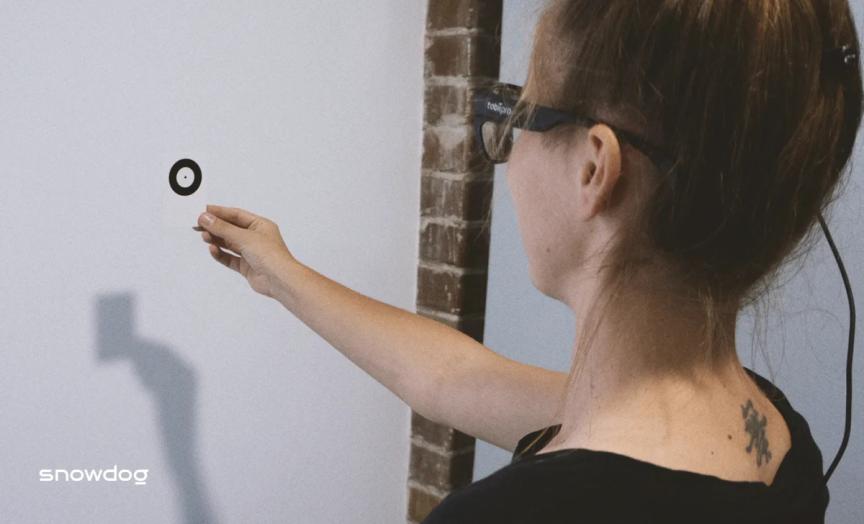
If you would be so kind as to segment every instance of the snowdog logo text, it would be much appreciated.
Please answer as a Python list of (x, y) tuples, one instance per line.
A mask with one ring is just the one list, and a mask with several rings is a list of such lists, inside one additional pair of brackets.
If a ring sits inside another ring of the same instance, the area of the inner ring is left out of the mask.
[(48, 482), (71, 481), (75, 482), (88, 481), (128, 482), (134, 480), (134, 485), (146, 485), (149, 469), (138, 469), (134, 470), (124, 469), (118, 469), (116, 463), (113, 468), (105, 469), (39, 469), (40, 482)]

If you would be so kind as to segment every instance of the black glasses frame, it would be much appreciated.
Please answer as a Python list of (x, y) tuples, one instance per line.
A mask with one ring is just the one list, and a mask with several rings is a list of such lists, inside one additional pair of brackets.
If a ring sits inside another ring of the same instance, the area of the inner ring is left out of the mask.
[[(517, 109), (517, 104), (523, 87), (512, 84), (499, 82), (487, 87), (477, 88), (474, 92), (473, 106), (474, 112), (474, 128), (477, 141), (486, 159), (493, 163), (505, 163), (507, 159), (496, 161), (486, 150), (482, 134), (482, 126), (487, 122), (506, 122)], [(512, 120), (513, 127), (525, 130), (542, 132), (561, 124), (574, 123), (589, 127), (601, 122), (595, 119), (535, 104), (535, 112), (529, 122), (520, 110)], [(619, 136), (648, 157), (663, 173), (668, 173), (674, 164), (670, 154), (662, 148), (652, 145), (637, 135), (603, 122)]]

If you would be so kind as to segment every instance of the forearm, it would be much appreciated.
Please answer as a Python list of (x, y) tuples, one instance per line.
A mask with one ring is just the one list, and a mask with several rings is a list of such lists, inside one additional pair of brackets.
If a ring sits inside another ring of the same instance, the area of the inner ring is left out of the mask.
[(437, 386), (467, 356), (467, 352), (485, 349), (481, 344), (457, 330), (433, 320), (365, 296), (322, 275), (308, 266), (296, 262), (286, 266), (281, 273), (274, 298), (350, 360), (386, 387), (421, 415), (431, 418)]

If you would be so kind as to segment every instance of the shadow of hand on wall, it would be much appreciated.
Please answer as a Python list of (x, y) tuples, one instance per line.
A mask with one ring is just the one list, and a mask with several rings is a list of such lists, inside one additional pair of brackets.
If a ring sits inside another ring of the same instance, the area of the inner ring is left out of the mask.
[(97, 324), (97, 359), (101, 362), (128, 360), (143, 385), (150, 394), (155, 404), (159, 423), (159, 429), (164, 451), (179, 493), (185, 523), (217, 523), (209, 503), (201, 472), (196, 448), (197, 428), (195, 414), (197, 391), (196, 371), (167, 346), (141, 338), (135, 333), (133, 303), (134, 299), (131, 293), (115, 293), (97, 296), (96, 302)]

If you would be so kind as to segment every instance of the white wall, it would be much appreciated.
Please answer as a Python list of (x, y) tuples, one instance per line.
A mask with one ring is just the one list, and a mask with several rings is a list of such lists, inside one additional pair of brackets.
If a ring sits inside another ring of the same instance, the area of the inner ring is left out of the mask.
[[(212, 260), (198, 232), (162, 226), (168, 171), (174, 161), (188, 156), (200, 163), (209, 202), (245, 208), (277, 221), (293, 254), (302, 262), (354, 289), (400, 307), (414, 310), (422, 119), (424, 1), (388, 0), (359, 4), (350, 1), (220, 2), (157, 0), (137, 2), (0, 2), (0, 329), (3, 335), (0, 356), (0, 522), (397, 522), (405, 519), (410, 408), (275, 302), (253, 292), (242, 278)], [(150, 469), (145, 486), (122, 482), (39, 482), (40, 468), (109, 468)]]
[[(741, 363), (770, 379), (786, 393), (793, 407), (804, 415), (822, 452), (825, 471), (833, 460), (842, 439), (845, 416), (845, 378), (849, 312), (842, 280), (827, 243), (823, 237), (796, 275), (792, 270), (782, 277), (785, 286), (776, 296), (762, 325), (768, 336), (753, 343), (753, 311), (742, 312), (737, 340)], [(484, 344), (513, 359), (567, 372), (575, 334), (573, 319), (567, 307), (543, 295), (532, 286), (512, 204), (504, 175), (506, 167), (501, 165), (496, 175)], [(831, 499), (826, 522), (842, 524), (864, 521), (860, 502), (864, 493), (864, 360), (859, 327), (857, 358), (853, 361), (854, 379), (852, 435), (842, 458), (829, 483)], [(842, 257), (859, 302), (858, 325), (863, 325), (860, 304), (864, 295), (864, 237), (860, 234), (864, 217), (864, 132), (859, 136), (850, 183), (826, 220)], [(543, 2), (539, 0), (504, 1), (501, 80), (522, 85), (525, 81), (533, 29)], [(510, 453), (484, 442), (477, 442), (474, 479), (482, 478), (510, 462)], [(864, 5), (856, 0), (852, 3), (859, 32), (864, 33)], [(761, 357), (761, 343), (771, 365)]]

